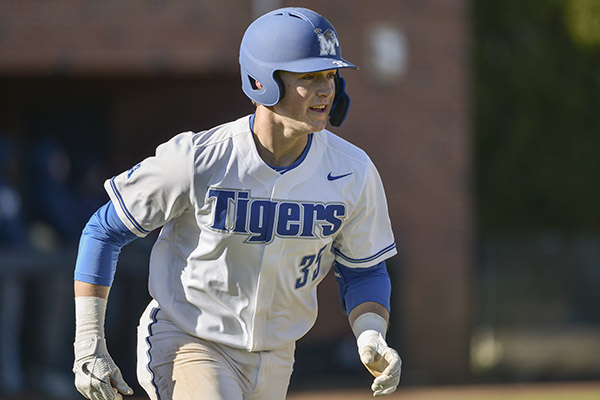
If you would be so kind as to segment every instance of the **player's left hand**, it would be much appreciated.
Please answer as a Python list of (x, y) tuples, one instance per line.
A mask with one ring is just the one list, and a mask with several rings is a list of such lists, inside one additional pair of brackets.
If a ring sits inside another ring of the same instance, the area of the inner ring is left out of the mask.
[(83, 340), (77, 340), (74, 345), (75, 351), (75, 360), (73, 370), (75, 374), (75, 385), (78, 391), (86, 398), (92, 400), (123, 400), (122, 394), (131, 395), (133, 391), (124, 380), (120, 370), (115, 364), (108, 352), (106, 346), (106, 342), (104, 338), (94, 337)]
[(366, 330), (360, 334), (357, 340), (358, 349), (361, 361), (369, 371), (375, 378), (371, 387), (374, 397), (386, 396), (394, 392), (399, 384), (402, 364), (399, 354), (393, 349), (388, 346), (385, 340), (380, 333), (374, 330)]

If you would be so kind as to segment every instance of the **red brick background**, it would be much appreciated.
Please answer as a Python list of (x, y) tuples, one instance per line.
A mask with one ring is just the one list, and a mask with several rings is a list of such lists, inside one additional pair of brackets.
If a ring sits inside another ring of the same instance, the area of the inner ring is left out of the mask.
[[(0, 114), (0, 127), (24, 135), (22, 111), (35, 96), (47, 96), (51, 102), (78, 91), (108, 98), (111, 158), (115, 171), (126, 167), (153, 150), (157, 143), (184, 129), (198, 130), (252, 110), (240, 89), (237, 60), (240, 38), (262, 4), (307, 6), (325, 15), (337, 28), (345, 57), (361, 66), (361, 70), (344, 72), (353, 106), (343, 127), (333, 130), (366, 150), (379, 168), (386, 188), (399, 254), (388, 262), (394, 285), (391, 342), (399, 348), (409, 372), (406, 379), (415, 382), (452, 382), (466, 379), (470, 328), (472, 248), (469, 69), (469, 34), (467, 2), (442, 0), (314, 1), (152, 1), (80, 0), (35, 1), (5, 0), (0, 3), (0, 83), (5, 87)], [(369, 31), (381, 23), (403, 32), (409, 50), (406, 73), (397, 79), (381, 83), (370, 59)], [(329, 283), (321, 288), (321, 317), (311, 335), (331, 337), (349, 332), (339, 308), (335, 284)], [(24, 81), (28, 82), (27, 91), (22, 90)]]

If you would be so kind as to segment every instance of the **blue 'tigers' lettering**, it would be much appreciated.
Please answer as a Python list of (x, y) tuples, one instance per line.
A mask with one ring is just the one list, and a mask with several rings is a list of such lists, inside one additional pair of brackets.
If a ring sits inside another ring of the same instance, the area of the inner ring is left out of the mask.
[(339, 230), (346, 214), (346, 205), (337, 203), (329, 204), (306, 202), (277, 201), (250, 197), (250, 191), (211, 188), (208, 192), (208, 200), (213, 202), (213, 221), (209, 228), (223, 232), (247, 235), (249, 243), (269, 243), (275, 235), (282, 237), (294, 237), (311, 238), (331, 236)]

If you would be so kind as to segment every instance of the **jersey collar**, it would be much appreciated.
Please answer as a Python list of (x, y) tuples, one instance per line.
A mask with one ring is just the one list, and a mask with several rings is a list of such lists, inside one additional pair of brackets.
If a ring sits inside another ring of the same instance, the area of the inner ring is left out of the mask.
[[(313, 133), (308, 134), (308, 140), (304, 150), (300, 157), (293, 163), (288, 166), (280, 167), (271, 165), (265, 162), (269, 167), (281, 174), (283, 174), (295, 168), (303, 162), (307, 155), (311, 146), (312, 141), (313, 137)], [(249, 121), (249, 126), (250, 130), (254, 135), (254, 126), (255, 114), (251, 114)]]

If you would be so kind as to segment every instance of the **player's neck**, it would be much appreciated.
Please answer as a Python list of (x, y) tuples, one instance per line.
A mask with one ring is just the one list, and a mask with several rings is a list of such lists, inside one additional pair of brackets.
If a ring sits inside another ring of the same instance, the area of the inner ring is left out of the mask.
[(273, 118), (272, 113), (257, 110), (254, 122), (254, 138), (258, 152), (261, 157), (267, 164), (277, 167), (284, 167), (293, 164), (302, 154), (307, 144), (309, 132), (305, 132), (289, 128), (284, 122), (277, 118)]

